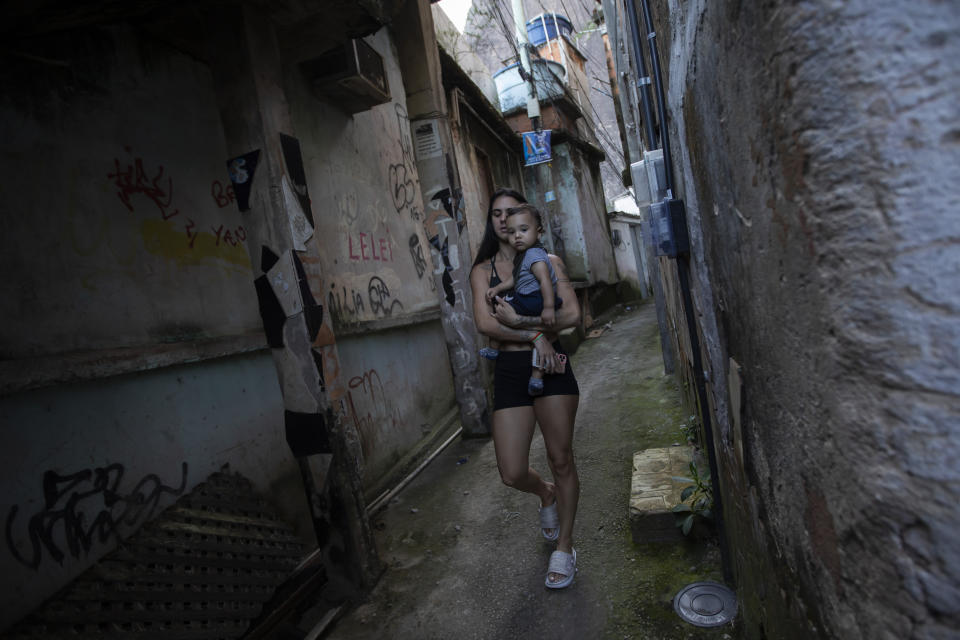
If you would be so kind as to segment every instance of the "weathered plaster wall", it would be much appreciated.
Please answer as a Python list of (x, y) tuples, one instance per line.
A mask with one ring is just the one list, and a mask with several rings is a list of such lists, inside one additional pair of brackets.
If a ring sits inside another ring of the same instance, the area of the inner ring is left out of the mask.
[(113, 548), (129, 534), (224, 465), (250, 479), (262, 495), (267, 495), (288, 522), (295, 523), (306, 542), (314, 536), (300, 474), (283, 436), (283, 404), (270, 354), (262, 352), (86, 382), (45, 388), (0, 398), (0, 421), (4, 444), (0, 452), (0, 511), (6, 527), (0, 566), (3, 577), (0, 629), (17, 620)]
[[(229, 356), (231, 338), (251, 349), (264, 344), (241, 221), (226, 174), (224, 141), (208, 69), (193, 59), (122, 27), (56, 35), (42, 44), (50, 58), (63, 60), (65, 67), (24, 58), (3, 66), (6, 91), (1, 101), (4, 233), (0, 262), (4, 271), (2, 348), (5, 395), (0, 400), (2, 514), (6, 525), (0, 569), (5, 575), (0, 629), (26, 613), (175, 499), (224, 465), (250, 478), (307, 537), (312, 535), (298, 470), (283, 438), (281, 401), (274, 366), (263, 351)], [(51, 384), (60, 378), (67, 357), (89, 381), (27, 390), (35, 382), (17, 375), (26, 369)], [(198, 350), (180, 347), (220, 338), (224, 357), (182, 366), (154, 367), (201, 358)]]
[(335, 318), (335, 328), (346, 328), (359, 322), (404, 317), (440, 307), (433, 280), (429, 245), (424, 234), (424, 223), (444, 206), (439, 200), (422, 203), (403, 85), (393, 45), (385, 28), (366, 40), (383, 57), (393, 102), (351, 115), (314, 96), (302, 76), (294, 71), (288, 78), (287, 92), (295, 127), (300, 140), (316, 224), (316, 235), (322, 246), (321, 269), (329, 281), (323, 288), (329, 292), (324, 301)]
[[(457, 155), (463, 186), (468, 233), (473, 256), (484, 235), (491, 186), (494, 190), (503, 187), (511, 188), (523, 192), (521, 167), (523, 162), (519, 149), (510, 149), (487, 130), (476, 116), (461, 107), (460, 112), (461, 125), (458, 129), (461, 138), (457, 142)], [(485, 184), (488, 175), (490, 184)]]
[[(958, 458), (960, 451), (960, 322), (958, 188), (960, 102), (960, 12), (948, 2), (779, 2), (765, 3), (653, 2), (660, 50), (667, 65), (679, 195), (686, 200), (694, 257), (694, 294), (713, 392), (723, 494), (745, 629), (749, 638), (948, 638), (960, 627), (960, 557), (951, 537), (960, 525)], [(733, 374), (728, 356), (741, 366)]]
[[(335, 403), (347, 403), (345, 415), (357, 431), (364, 457), (366, 488), (382, 480), (394, 464), (412, 449), (455, 404), (450, 362), (438, 319), (441, 296), (434, 281), (435, 263), (425, 227), (445, 213), (448, 202), (441, 197), (424, 204), (418, 177), (413, 137), (405, 105), (405, 90), (394, 45), (387, 28), (365, 39), (383, 58), (393, 101), (350, 116), (336, 106), (315, 97), (294, 65), (287, 75), (286, 88), (295, 130), (300, 141), (313, 212), (324, 283), (313, 282), (318, 276), (308, 274), (315, 289), (327, 292), (323, 302), (332, 317), (339, 350), (339, 363), (323, 361), (325, 379), (341, 376), (344, 397), (331, 397)], [(449, 261), (470, 260), (450, 245), (446, 251)]]
[(394, 466), (437, 426), (454, 405), (454, 391), (449, 359), (443, 337), (435, 321), (367, 335), (362, 338), (347, 337), (338, 341), (342, 371), (347, 389), (344, 401), (348, 404), (351, 423), (358, 433), (365, 460), (365, 485), (369, 488), (383, 481)]
[(66, 68), (20, 58), (3, 72), (9, 90), (0, 99), (3, 144), (0, 159), (5, 178), (0, 210), (6, 223), (0, 267), (8, 276), (0, 287), (4, 319), (0, 348), (3, 358), (22, 358), (80, 350), (163, 344), (260, 332), (260, 322), (250, 284), (250, 264), (244, 244), (245, 232), (226, 177), (224, 141), (207, 67), (158, 43), (136, 39), (130, 30), (116, 29), (63, 35), (59, 42), (51, 38), (49, 55), (64, 58)]
[(601, 282), (613, 283), (617, 278), (615, 262), (610, 243), (599, 172), (591, 168), (590, 161), (580, 149), (569, 143), (559, 143), (552, 146), (553, 157), (551, 162), (526, 168), (525, 193), (529, 201), (539, 207), (546, 217), (544, 225), (548, 235), (542, 239), (545, 245), (564, 259), (570, 278), (594, 284)]
[(618, 233), (620, 238), (620, 244), (612, 246), (620, 281), (629, 286), (629, 292), (623, 292), (629, 294), (629, 298), (639, 298), (641, 291), (646, 287), (642, 273), (642, 264), (638, 259), (638, 251), (636, 246), (637, 236), (634, 235), (635, 231), (639, 232), (639, 221), (635, 222), (622, 217), (610, 221), (611, 234)]

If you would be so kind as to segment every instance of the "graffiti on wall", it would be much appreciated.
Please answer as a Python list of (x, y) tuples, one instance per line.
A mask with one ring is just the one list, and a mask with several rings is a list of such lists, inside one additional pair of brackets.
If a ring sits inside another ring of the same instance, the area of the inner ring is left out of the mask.
[[(174, 206), (174, 180), (161, 163), (155, 169), (141, 157), (133, 155), (131, 147), (125, 145), (124, 149), (131, 157), (123, 162), (115, 156), (113, 170), (105, 174), (127, 212), (136, 212), (143, 198), (149, 203), (149, 209), (160, 215), (141, 222), (140, 232), (147, 251), (176, 261), (180, 264), (197, 264), (205, 258), (211, 257), (242, 265), (249, 263), (244, 245), (246, 230), (241, 226), (229, 227), (223, 224), (208, 226), (197, 223), (193, 218)], [(211, 193), (216, 204), (222, 207), (235, 197), (235, 191), (229, 186), (225, 189), (216, 179), (212, 184)]]
[[(44, 560), (44, 553), (61, 566), (67, 556), (78, 559), (89, 554), (94, 545), (101, 545), (113, 540), (117, 542), (153, 516), (163, 496), (178, 497), (186, 490), (188, 465), (183, 461), (179, 487), (166, 486), (156, 474), (147, 474), (128, 492), (122, 492), (120, 487), (125, 474), (125, 467), (118, 463), (62, 475), (53, 470), (46, 471), (42, 476), (43, 506), (26, 521), (26, 537), (17, 534), (19, 506), (15, 504), (9, 511), (6, 520), (5, 532), (8, 549), (17, 561), (36, 570)], [(17, 542), (25, 539), (27, 543), (26, 553)]]
[(234, 189), (232, 184), (228, 184), (225, 188), (219, 180), (214, 180), (211, 184), (211, 195), (215, 204), (220, 208), (223, 208), (228, 206), (236, 200)]
[(427, 267), (419, 235), (415, 233), (410, 235), (409, 244), (409, 248), (412, 260), (417, 273), (418, 278), (422, 279)]
[[(381, 377), (376, 369), (372, 369), (349, 379), (346, 399), (347, 409), (360, 439), (361, 448), (365, 457), (369, 457), (377, 440), (376, 436), (378, 431), (397, 431), (402, 423), (399, 411), (390, 405)], [(357, 410), (356, 404), (361, 401), (366, 409), (365, 414)]]
[(403, 305), (391, 292), (387, 284), (379, 276), (372, 276), (368, 283), (368, 297), (371, 312), (378, 317), (391, 317), (395, 311), (403, 311)]
[(357, 290), (352, 288), (348, 289), (345, 285), (341, 285), (338, 291), (336, 283), (331, 283), (331, 289), (328, 295), (328, 306), (332, 313), (339, 323), (344, 324), (349, 324), (358, 320), (358, 316), (365, 311), (365, 304), (362, 294)]
[[(179, 215), (179, 209), (172, 209), (173, 189), (173, 181), (171, 176), (165, 176), (164, 166), (159, 164), (152, 179), (144, 168), (143, 158), (135, 157), (132, 164), (128, 162), (122, 167), (119, 159), (114, 157), (114, 170), (107, 174), (107, 178), (112, 181), (117, 189), (117, 194), (122, 203), (131, 212), (135, 211), (131, 199), (132, 195), (141, 194), (147, 197), (157, 208), (164, 221)], [(132, 153), (131, 147), (125, 146), (126, 153)]]
[(373, 261), (392, 262), (393, 258), (392, 243), (390, 237), (376, 237), (374, 234), (361, 232), (357, 234), (355, 241), (352, 233), (348, 235), (348, 255), (351, 261)]
[(422, 215), (415, 203), (418, 189), (417, 173), (411, 136), (409, 119), (403, 106), (399, 104), (394, 104), (399, 134), (398, 144), (401, 150), (401, 162), (388, 165), (388, 171), (392, 200), (397, 213), (401, 215), (406, 211), (412, 220), (420, 220)]

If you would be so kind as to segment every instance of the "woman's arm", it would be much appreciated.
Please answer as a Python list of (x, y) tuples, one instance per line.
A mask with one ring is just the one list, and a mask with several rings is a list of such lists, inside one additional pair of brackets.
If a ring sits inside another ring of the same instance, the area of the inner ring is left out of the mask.
[[(473, 267), (470, 277), (473, 294), (474, 318), (477, 329), (480, 333), (494, 339), (506, 342), (531, 342), (539, 331), (531, 329), (513, 328), (501, 324), (493, 314), (493, 305), (486, 300), (485, 294), (489, 286), (490, 268), (488, 264), (481, 264)], [(510, 306), (505, 303), (501, 303), (497, 308)]]
[[(563, 301), (562, 307), (557, 310), (555, 324), (548, 330), (557, 331), (578, 325), (580, 321), (580, 310), (577, 298), (562, 261), (558, 256), (550, 254), (550, 258), (557, 276), (557, 294)], [(498, 304), (494, 311), (496, 320), (503, 325), (519, 329), (528, 329), (540, 331), (547, 329), (542, 323), (540, 317), (524, 316), (518, 315), (509, 304)]]

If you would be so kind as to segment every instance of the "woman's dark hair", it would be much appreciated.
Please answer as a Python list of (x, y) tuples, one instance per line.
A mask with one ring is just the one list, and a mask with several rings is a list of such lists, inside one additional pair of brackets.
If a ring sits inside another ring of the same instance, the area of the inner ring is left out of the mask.
[(494, 231), (491, 218), (492, 214), (493, 205), (496, 200), (504, 195), (512, 198), (523, 204), (527, 202), (525, 197), (517, 191), (509, 188), (501, 188), (494, 191), (489, 200), (485, 231), (479, 247), (477, 251), (476, 258), (473, 267), (495, 256), (499, 249), (499, 240)]

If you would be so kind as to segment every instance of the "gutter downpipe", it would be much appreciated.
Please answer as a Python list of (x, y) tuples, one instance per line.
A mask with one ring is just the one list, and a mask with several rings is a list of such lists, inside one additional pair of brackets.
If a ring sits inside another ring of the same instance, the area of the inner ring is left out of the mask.
[[(694, 374), (698, 399), (701, 407), (705, 441), (713, 491), (714, 507), (724, 580), (729, 584), (733, 584), (733, 578), (723, 516), (722, 497), (719, 487), (720, 480), (705, 378), (706, 374), (703, 365), (690, 285), (690, 266), (691, 256), (689, 246), (686, 251), (677, 256), (678, 276), (683, 299), (684, 311), (692, 353)], [(655, 41), (655, 33), (648, 0), (640, 0), (643, 10), (644, 20), (650, 51), (660, 123), (660, 132), (663, 145), (663, 154), (667, 199), (673, 200), (674, 185), (665, 100), (660, 64)], [(633, 0), (626, 0), (629, 5)]]

